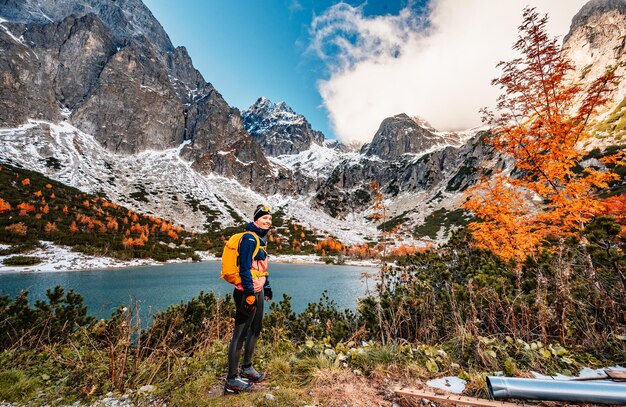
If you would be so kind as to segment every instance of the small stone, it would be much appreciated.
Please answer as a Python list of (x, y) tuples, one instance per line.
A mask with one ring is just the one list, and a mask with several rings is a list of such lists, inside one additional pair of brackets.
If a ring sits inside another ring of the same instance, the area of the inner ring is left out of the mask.
[(268, 393), (266, 394), (265, 395), (265, 399), (270, 400), (275, 400), (275, 396), (269, 393)]
[(156, 387), (153, 385), (145, 385), (141, 387), (138, 390), (139, 393), (151, 393), (155, 391)]
[(326, 356), (331, 357), (335, 357), (337, 355), (335, 351), (332, 349), (325, 349), (324, 353), (325, 353)]

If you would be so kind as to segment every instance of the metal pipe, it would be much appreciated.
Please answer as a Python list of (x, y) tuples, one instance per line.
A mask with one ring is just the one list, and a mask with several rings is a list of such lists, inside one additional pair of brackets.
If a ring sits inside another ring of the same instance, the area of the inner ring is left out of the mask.
[(586, 381), (556, 380), (531, 379), (487, 376), (487, 382), (489, 393), (494, 399), (503, 398), (513, 398), (552, 401), (563, 401), (608, 404), (626, 405), (626, 383), (618, 383), (606, 381), (598, 381), (594, 382)]

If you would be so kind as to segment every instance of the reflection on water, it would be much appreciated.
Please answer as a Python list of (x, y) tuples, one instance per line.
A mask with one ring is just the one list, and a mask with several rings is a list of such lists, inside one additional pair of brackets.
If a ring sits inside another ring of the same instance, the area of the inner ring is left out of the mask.
[[(232, 286), (219, 278), (220, 272), (220, 261), (211, 262), (172, 264), (157, 266), (101, 270), (45, 273), (22, 273), (0, 274), (0, 295), (10, 295), (12, 298), (22, 290), (28, 290), (30, 300), (45, 299), (45, 291), (59, 284), (66, 289), (72, 289), (83, 296), (90, 314), (100, 318), (108, 318), (119, 305), (129, 305), (131, 299), (138, 302), (144, 316), (166, 309), (170, 305), (188, 301), (202, 291), (213, 291), (221, 297), (232, 292)], [(293, 311), (302, 312), (308, 303), (317, 302), (325, 290), (340, 309), (356, 309), (356, 299), (365, 295), (365, 284), (360, 275), (365, 271), (373, 272), (370, 267), (316, 265), (282, 264), (270, 264), (270, 279), (275, 301), (280, 300), (284, 292), (292, 298)]]

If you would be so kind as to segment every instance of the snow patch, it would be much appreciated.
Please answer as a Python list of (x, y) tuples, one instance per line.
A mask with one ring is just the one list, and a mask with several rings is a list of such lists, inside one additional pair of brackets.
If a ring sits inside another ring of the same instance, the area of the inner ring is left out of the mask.
[(8, 35), (17, 43), (23, 44), (24, 45), (23, 41), (18, 38), (14, 35), (12, 33), (8, 28), (1, 24), (4, 22), (0, 22), (0, 27), (2, 27), (7, 34)]
[(318, 178), (324, 178), (332, 172), (338, 162), (352, 157), (356, 153), (342, 153), (335, 149), (329, 148), (325, 146), (320, 146), (316, 144), (312, 144), (309, 149), (293, 155), (284, 155), (276, 157), (268, 157), (269, 161), (289, 169), (293, 172), (300, 172)]
[[(58, 245), (47, 241), (40, 241), (41, 246), (33, 250), (22, 255), (34, 256), (41, 259), (42, 263), (31, 266), (6, 266), (0, 265), (0, 273), (33, 272), (59, 272), (89, 269), (98, 269), (141, 266), (146, 265), (153, 265), (162, 264), (152, 260), (138, 259), (127, 261), (123, 261), (107, 257), (95, 257), (72, 251), (70, 247)], [(8, 255), (6, 256), (0, 256), (0, 264), (6, 259), (17, 255)]]
[(68, 118), (71, 114), (72, 112), (69, 108), (65, 107), (62, 107), (60, 111), (61, 116)]

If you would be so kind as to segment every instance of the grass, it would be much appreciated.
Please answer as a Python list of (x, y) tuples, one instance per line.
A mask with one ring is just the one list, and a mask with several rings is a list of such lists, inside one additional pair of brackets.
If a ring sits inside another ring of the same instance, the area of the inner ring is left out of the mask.
[[(572, 369), (584, 366), (584, 355), (572, 356), (572, 362), (561, 363), (555, 370), (556, 355), (547, 360), (540, 347), (522, 350), (525, 344), (516, 346), (497, 341), (477, 352), (488, 352), (501, 348), (504, 353), (498, 352), (493, 371), (469, 367), (464, 360), (454, 357), (454, 348), (461, 346), (460, 342), (453, 341), (437, 346), (410, 344), (381, 345), (371, 342), (366, 346), (352, 345), (352, 352), (342, 343), (330, 348), (318, 341), (311, 349), (305, 345), (290, 349), (281, 344), (260, 341), (255, 363), (268, 373), (268, 379), (255, 387), (252, 393), (224, 397), (222, 393), (226, 354), (222, 345), (175, 362), (182, 366), (178, 371), (169, 367), (170, 373), (153, 382), (156, 390), (150, 394), (142, 394), (137, 391), (140, 385), (112, 392), (119, 398), (125, 393), (134, 402), (140, 405), (151, 398), (179, 406), (301, 406), (306, 404), (330, 406), (353, 405), (377, 405), (383, 401), (382, 392), (396, 383), (419, 386), (428, 380), (443, 375), (456, 375), (468, 381), (465, 394), (480, 397), (486, 397), (485, 375), (499, 370), (521, 376), (529, 375), (529, 370), (537, 370), (546, 373), (572, 373)], [(26, 366), (0, 370), (0, 400), (18, 403), (48, 403), (52, 400), (63, 403), (81, 400), (89, 405), (112, 389), (107, 383), (107, 367), (105, 361), (97, 362), (84, 353), (85, 349), (80, 347), (62, 349), (55, 346), (49, 356), (37, 356), (31, 352)], [(512, 371), (509, 366), (514, 357), (518, 359), (518, 366)], [(433, 359), (438, 367), (435, 371), (429, 365)], [(90, 374), (95, 381), (84, 380)], [(84, 369), (79, 378), (75, 375)], [(66, 365), (59, 369), (59, 362)], [(522, 361), (533, 361), (530, 365)], [(88, 373), (92, 370), (101, 374)]]
[(16, 402), (29, 399), (33, 397), (40, 383), (40, 380), (28, 376), (22, 371), (14, 369), (0, 371), (0, 401)]
[(600, 133), (611, 133), (617, 140), (621, 140), (626, 132), (626, 97), (620, 103), (602, 122), (595, 124), (593, 131), (595, 134)]

